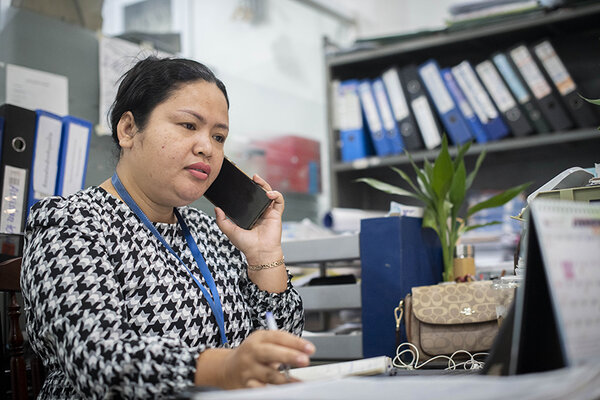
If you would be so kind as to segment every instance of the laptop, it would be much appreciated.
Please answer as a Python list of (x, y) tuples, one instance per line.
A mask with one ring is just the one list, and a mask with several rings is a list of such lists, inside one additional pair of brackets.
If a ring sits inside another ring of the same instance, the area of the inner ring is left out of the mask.
[(481, 373), (489, 375), (513, 375), (540, 372), (571, 366), (600, 363), (600, 204), (594, 203), (536, 199), (531, 204), (526, 237), (526, 266), (524, 283), (518, 288), (514, 303), (505, 318)]

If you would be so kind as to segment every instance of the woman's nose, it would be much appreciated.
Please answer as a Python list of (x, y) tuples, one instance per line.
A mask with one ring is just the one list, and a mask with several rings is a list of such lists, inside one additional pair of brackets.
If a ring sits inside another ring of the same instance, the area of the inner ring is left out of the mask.
[(210, 157), (212, 154), (212, 149), (213, 145), (210, 136), (210, 132), (205, 132), (201, 131), (198, 135), (194, 135), (194, 140), (192, 152), (196, 155), (203, 155), (206, 157)]

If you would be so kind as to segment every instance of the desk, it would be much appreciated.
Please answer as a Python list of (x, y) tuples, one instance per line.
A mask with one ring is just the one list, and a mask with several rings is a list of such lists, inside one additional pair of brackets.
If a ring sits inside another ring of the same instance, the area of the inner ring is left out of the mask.
[(272, 399), (292, 400), (319, 399), (337, 400), (358, 399), (385, 399), (398, 398), (422, 400), (471, 400), (492, 399), (529, 400), (576, 399), (587, 400), (600, 398), (600, 364), (588, 366), (567, 368), (541, 373), (502, 377), (476, 375), (408, 376), (380, 377), (353, 377), (327, 381), (318, 381), (244, 390), (204, 392), (193, 396), (192, 400), (253, 399), (267, 400)]

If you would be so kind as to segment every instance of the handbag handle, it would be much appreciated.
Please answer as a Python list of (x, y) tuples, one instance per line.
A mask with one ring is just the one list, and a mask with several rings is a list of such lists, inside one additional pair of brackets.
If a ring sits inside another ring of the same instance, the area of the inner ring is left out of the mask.
[(400, 326), (404, 313), (404, 299), (401, 299), (398, 306), (394, 309), (394, 313), (396, 324), (396, 349), (399, 346), (401, 341)]

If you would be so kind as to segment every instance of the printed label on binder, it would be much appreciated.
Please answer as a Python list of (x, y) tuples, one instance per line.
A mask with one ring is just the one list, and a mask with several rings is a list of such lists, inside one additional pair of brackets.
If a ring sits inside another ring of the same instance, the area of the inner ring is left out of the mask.
[(22, 232), (21, 223), (23, 216), (23, 206), (25, 203), (25, 197), (27, 181), (27, 170), (7, 165), (5, 167), (2, 194), (0, 221), (0, 232), (4, 233), (15, 234)]
[(422, 79), (425, 82), (433, 100), (438, 107), (440, 114), (445, 114), (454, 108), (454, 104), (443, 82), (435, 64), (431, 63), (424, 66), (421, 70)]
[(404, 95), (402, 92), (402, 86), (399, 78), (398, 73), (395, 69), (391, 69), (382, 74), (382, 77), (388, 90), (388, 94), (395, 117), (399, 122), (409, 116), (409, 109)]
[(576, 89), (576, 86), (573, 80), (552, 46), (548, 41), (545, 41), (535, 46), (534, 51), (544, 66), (550, 77), (562, 96), (567, 95)]
[(500, 76), (490, 61), (485, 61), (476, 66), (476, 69), (488, 91), (491, 96), (500, 110), (503, 113), (517, 106), (516, 102), (508, 91)]
[(524, 79), (537, 99), (541, 99), (552, 93), (551, 92), (551, 88), (547, 83), (528, 50), (524, 45), (521, 45), (511, 51), (510, 54), (515, 64), (519, 69)]

